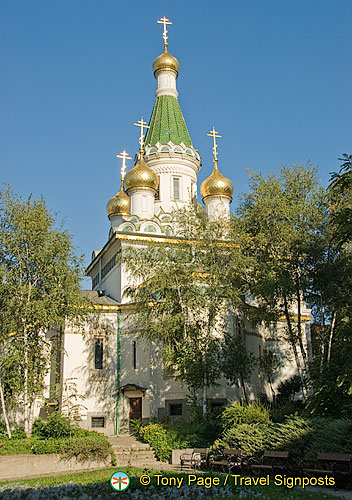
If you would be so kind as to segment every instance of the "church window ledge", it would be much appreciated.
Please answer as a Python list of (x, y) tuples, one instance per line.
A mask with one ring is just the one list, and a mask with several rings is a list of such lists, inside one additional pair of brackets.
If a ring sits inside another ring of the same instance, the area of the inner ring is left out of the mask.
[(171, 236), (173, 234), (172, 229), (170, 226), (167, 226), (163, 228), (164, 234), (168, 235), (166, 236)]
[(95, 338), (94, 347), (94, 369), (99, 371), (103, 370), (104, 356), (104, 339), (102, 338)]
[(160, 217), (160, 220), (163, 222), (170, 222), (171, 220), (171, 216), (169, 215), (164, 215)]
[(156, 233), (157, 231), (158, 230), (154, 227), (156, 226), (150, 225), (148, 225), (143, 228), (143, 232)]
[(123, 232), (134, 232), (134, 229), (131, 225), (127, 225), (123, 227), (120, 230)]
[(137, 369), (137, 352), (136, 341), (133, 341), (132, 344), (132, 363), (133, 369)]
[(91, 417), (91, 427), (94, 428), (105, 428), (105, 417)]
[(165, 401), (165, 405), (167, 412), (167, 416), (171, 417), (172, 418), (182, 417), (184, 414), (184, 400), (180, 399), (177, 399), (173, 400), (167, 400)]
[(172, 180), (172, 189), (173, 199), (176, 200), (180, 200), (180, 189), (181, 179), (178, 177), (173, 177)]
[(99, 381), (104, 382), (109, 379), (109, 370), (105, 368), (106, 369), (99, 369), (91, 368), (89, 371), (89, 377), (90, 381), (99, 382)]

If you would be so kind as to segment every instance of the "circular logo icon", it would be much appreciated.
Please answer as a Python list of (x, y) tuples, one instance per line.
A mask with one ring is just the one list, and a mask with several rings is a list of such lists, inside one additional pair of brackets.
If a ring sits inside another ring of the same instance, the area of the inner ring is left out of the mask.
[(116, 471), (118, 472), (113, 473), (110, 479), (110, 484), (113, 489), (117, 491), (123, 491), (127, 489), (129, 487), (130, 483), (130, 478), (127, 473), (120, 471)]

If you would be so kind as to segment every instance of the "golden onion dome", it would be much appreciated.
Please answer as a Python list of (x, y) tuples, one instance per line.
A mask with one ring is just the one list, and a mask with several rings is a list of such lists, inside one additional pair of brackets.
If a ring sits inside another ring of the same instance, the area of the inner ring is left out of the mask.
[(137, 162), (133, 168), (127, 172), (125, 179), (125, 184), (127, 193), (130, 189), (135, 188), (150, 189), (156, 191), (158, 184), (158, 179), (154, 171), (149, 168), (146, 164), (142, 156), (141, 153)]
[(155, 59), (153, 65), (153, 69), (154, 75), (159, 70), (163, 69), (167, 69), (175, 71), (178, 76), (179, 68), (179, 63), (177, 59), (169, 53), (168, 52), (166, 47), (165, 46), (164, 52)]
[(126, 193), (123, 188), (123, 182), (121, 185), (119, 192), (109, 200), (107, 204), (107, 208), (108, 216), (117, 215), (129, 215), (130, 211), (130, 198)]
[(229, 197), (232, 201), (233, 189), (233, 184), (229, 179), (222, 175), (217, 166), (217, 161), (214, 161), (214, 166), (213, 171), (209, 177), (202, 182), (200, 189), (201, 195), (204, 201), (205, 198), (209, 196), (224, 196)]

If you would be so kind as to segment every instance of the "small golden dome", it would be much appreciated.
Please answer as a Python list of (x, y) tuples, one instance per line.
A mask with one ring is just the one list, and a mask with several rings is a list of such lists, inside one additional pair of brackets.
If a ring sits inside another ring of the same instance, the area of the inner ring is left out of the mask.
[(153, 69), (154, 75), (158, 70), (165, 69), (170, 69), (175, 71), (178, 76), (179, 68), (179, 63), (177, 59), (169, 53), (168, 52), (166, 47), (165, 46), (164, 52), (156, 58), (153, 64)]
[(128, 171), (126, 175), (125, 180), (126, 191), (135, 188), (151, 189), (156, 191), (158, 184), (158, 180), (156, 175), (154, 171), (149, 168), (146, 164), (141, 154), (136, 164), (132, 169)]
[(119, 192), (109, 200), (107, 204), (107, 208), (108, 216), (115, 215), (129, 215), (130, 209), (130, 198), (126, 193), (123, 188), (123, 182), (121, 185)]
[(222, 175), (217, 166), (217, 161), (214, 161), (214, 166), (213, 171), (209, 177), (202, 182), (200, 189), (201, 195), (204, 201), (205, 198), (209, 196), (224, 196), (229, 197), (232, 201), (233, 189), (233, 184), (229, 179)]

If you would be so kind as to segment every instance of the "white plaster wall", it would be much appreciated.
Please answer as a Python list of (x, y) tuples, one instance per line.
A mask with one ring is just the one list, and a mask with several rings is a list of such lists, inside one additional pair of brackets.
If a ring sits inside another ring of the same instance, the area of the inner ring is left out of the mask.
[[(192, 199), (192, 186), (193, 188), (193, 193), (196, 194), (197, 174), (200, 168), (200, 163), (194, 158), (182, 153), (168, 152), (155, 155), (150, 155), (146, 157), (146, 164), (156, 173), (159, 178), (159, 195), (160, 199), (154, 201), (155, 209), (155, 214), (159, 213), (160, 209), (168, 213), (188, 205)], [(173, 177), (180, 178), (180, 199), (175, 200), (173, 196)]]
[(205, 198), (204, 202), (206, 206), (207, 214), (209, 218), (214, 220), (218, 217), (230, 217), (230, 204), (231, 200), (227, 197), (215, 196), (210, 196)]
[(130, 189), (128, 193), (130, 197), (130, 209), (131, 215), (135, 215), (142, 219), (153, 219), (154, 215), (154, 206), (155, 192), (154, 190), (138, 189)]
[(157, 84), (156, 97), (163, 95), (169, 95), (173, 96), (177, 98), (178, 94), (176, 87), (176, 83), (177, 73), (172, 70), (160, 70), (156, 72)]
[[(117, 327), (117, 312), (103, 312), (91, 318), (82, 332), (69, 325), (64, 331), (63, 381), (72, 380), (76, 385), (78, 394), (83, 397), (76, 402), (87, 408), (81, 410), (82, 427), (91, 429), (91, 416), (105, 416), (106, 429), (96, 429), (101, 432), (113, 433), (115, 419), (116, 391)], [(94, 342), (96, 337), (103, 338), (104, 346), (103, 370), (96, 370), (94, 366)]]
[(105, 294), (109, 296), (118, 302), (122, 301), (121, 300), (121, 270), (120, 266), (116, 265), (104, 278), (102, 281), (102, 288)]

